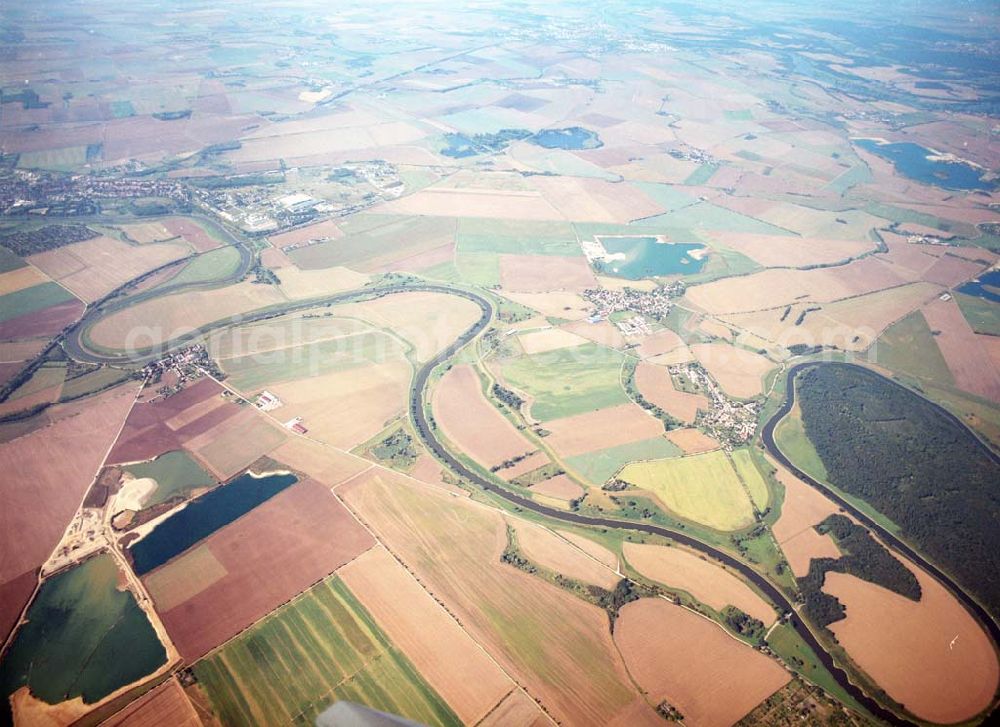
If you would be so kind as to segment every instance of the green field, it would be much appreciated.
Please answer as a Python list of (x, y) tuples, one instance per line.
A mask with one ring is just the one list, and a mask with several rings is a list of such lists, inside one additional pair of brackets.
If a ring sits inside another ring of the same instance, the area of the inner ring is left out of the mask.
[(814, 479), (824, 482), (828, 479), (826, 469), (814, 447), (806, 435), (803, 423), (797, 406), (781, 420), (775, 428), (774, 435), (775, 443), (794, 465)]
[(137, 478), (151, 478), (157, 481), (157, 487), (146, 503), (146, 508), (165, 502), (173, 497), (185, 497), (195, 488), (211, 486), (215, 484), (215, 479), (208, 473), (185, 451), (179, 450), (166, 453), (149, 462), (127, 466), (123, 468)]
[(892, 325), (877, 339), (872, 349), (877, 363), (892, 371), (907, 374), (942, 385), (952, 385), (954, 380), (923, 314), (918, 310)]
[(36, 168), (57, 171), (73, 171), (87, 162), (87, 145), (82, 145), (26, 152), (21, 153), (18, 160), (18, 167), (25, 168)]
[(766, 482), (754, 462), (749, 451), (745, 449), (739, 449), (732, 452), (731, 456), (737, 472), (741, 479), (748, 489), (751, 498), (758, 511), (762, 511), (767, 507), (769, 500), (769, 492)]
[(619, 475), (620, 479), (652, 493), (669, 509), (681, 517), (721, 531), (732, 531), (746, 526), (754, 522), (754, 514), (748, 497), (733, 466), (723, 452), (716, 451), (698, 455), (630, 464)]
[(118, 589), (119, 571), (111, 555), (99, 555), (74, 568), (48, 579), (43, 585), (28, 612), (28, 622), (19, 632), (0, 666), (0, 693), (5, 697), (24, 685), (28, 686), (34, 696), (51, 705), (80, 696), (87, 703), (94, 703), (121, 687), (136, 681), (152, 673), (166, 661), (166, 651), (131, 593)]
[(0, 246), (0, 274), (25, 267), (26, 263), (18, 256), (5, 247)]
[(718, 169), (720, 167), (716, 164), (703, 164), (684, 180), (683, 184), (694, 186), (702, 185), (708, 182)]
[(630, 402), (620, 382), (620, 372), (623, 356), (616, 351), (594, 344), (586, 344), (581, 346), (519, 357), (505, 364), (503, 368), (504, 375), (511, 384), (534, 398), (531, 408), (531, 415), (542, 422)]
[(457, 247), (459, 253), (487, 253), (553, 255), (567, 256), (580, 255), (581, 251), (571, 224), (564, 222), (528, 221), (469, 218), (458, 220)]
[(101, 368), (66, 381), (60, 393), (61, 400), (70, 400), (102, 390), (125, 380), (131, 376), (131, 372), (112, 368)]
[(629, 443), (568, 458), (566, 463), (575, 471), (595, 485), (602, 485), (628, 463), (641, 460), (670, 458), (680, 456), (683, 452), (674, 444), (663, 437), (653, 439)]
[(65, 289), (54, 282), (47, 282), (4, 295), (0, 296), (0, 322), (48, 308), (55, 305), (76, 299)]
[(11, 394), (11, 400), (15, 400), (62, 384), (65, 378), (66, 366), (65, 362), (46, 362), (24, 383)]
[(1000, 336), (1000, 305), (981, 298), (960, 293), (955, 293), (954, 297), (968, 323), (977, 333)]
[(836, 681), (830, 673), (821, 663), (813, 652), (792, 627), (786, 624), (780, 624), (773, 629), (766, 640), (768, 646), (788, 663), (790, 667), (811, 682), (821, 687), (844, 704), (860, 712), (862, 708)]
[(331, 576), (195, 665), (194, 672), (223, 724), (255, 725), (312, 724), (318, 714), (332, 703), (344, 699), (431, 725), (459, 725), (459, 719), (391, 642), (340, 579)]
[(240, 261), (240, 255), (237, 249), (231, 246), (224, 246), (199, 255), (189, 262), (179, 273), (165, 284), (171, 286), (197, 284), (206, 284), (231, 277), (239, 267)]
[(454, 219), (431, 217), (406, 217), (395, 215), (358, 215), (340, 226), (346, 235), (338, 240), (309, 245), (290, 250), (288, 254), (297, 265), (304, 269), (319, 269), (337, 266), (348, 266), (362, 271), (371, 270), (373, 262), (397, 260), (447, 245), (454, 238), (456, 223)]
[(500, 274), (499, 257), (496, 253), (480, 252), (459, 252), (454, 263), (459, 280), (478, 286), (489, 288), (500, 284)]

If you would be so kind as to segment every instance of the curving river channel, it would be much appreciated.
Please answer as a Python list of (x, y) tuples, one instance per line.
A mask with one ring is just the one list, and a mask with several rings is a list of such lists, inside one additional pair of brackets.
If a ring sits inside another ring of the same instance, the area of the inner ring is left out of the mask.
[[(461, 297), (478, 305), (482, 313), (478, 321), (416, 372), (409, 394), (409, 408), (418, 434), (427, 448), (457, 475), (518, 507), (558, 520), (580, 525), (625, 530), (662, 536), (706, 554), (738, 572), (788, 615), (788, 623), (808, 645), (842, 688), (876, 717), (892, 724), (908, 725), (913, 723), (888, 710), (853, 683), (798, 615), (791, 600), (766, 578), (747, 564), (729, 554), (688, 535), (654, 524), (583, 515), (549, 507), (505, 489), (465, 465), (437, 438), (425, 412), (426, 387), (433, 371), (446, 362), (487, 327), (493, 318), (494, 308), (489, 300), (473, 292), (435, 284), (408, 284), (356, 290), (260, 312), (221, 320), (168, 343), (169, 348), (178, 348), (208, 331), (256, 321), (314, 307), (413, 291), (434, 292)], [(765, 446), (778, 461), (804, 481), (821, 491), (877, 532), (888, 544), (922, 566), (949, 588), (989, 631), (995, 643), (1000, 643), (1000, 630), (983, 608), (944, 574), (906, 545), (874, 523), (862, 513), (795, 467), (774, 444), (773, 434), (776, 423), (794, 406), (794, 376), (805, 367), (825, 364), (799, 364), (789, 371), (788, 397), (782, 408), (765, 424), (762, 435)], [(108, 312), (94, 307), (66, 335), (64, 344), (71, 356), (85, 362), (122, 364), (123, 356), (98, 353), (87, 348), (81, 339), (87, 328)], [(141, 364), (161, 354), (145, 352), (129, 357), (130, 363)]]

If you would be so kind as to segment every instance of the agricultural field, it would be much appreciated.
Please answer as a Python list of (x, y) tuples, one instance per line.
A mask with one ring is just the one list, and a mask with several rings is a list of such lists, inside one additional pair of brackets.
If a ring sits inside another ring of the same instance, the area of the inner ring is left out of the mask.
[(176, 679), (170, 679), (151, 690), (103, 723), (109, 727), (199, 727), (203, 724), (199, 715)]
[(144, 577), (165, 627), (181, 655), (190, 663), (198, 659), (373, 545), (372, 538), (351, 516), (326, 487), (308, 479), (291, 486)]
[(682, 454), (682, 450), (672, 442), (662, 436), (646, 440), (628, 443), (605, 449), (600, 449), (567, 458), (566, 462), (578, 473), (595, 485), (603, 484), (622, 469), (627, 463), (643, 460), (654, 460), (678, 456)]
[(947, 590), (928, 574), (909, 565), (920, 584), (922, 595), (916, 603), (887, 589), (847, 574), (828, 573), (823, 590), (838, 599), (846, 608), (847, 618), (830, 626), (838, 641), (866, 673), (893, 698), (918, 717), (936, 723), (955, 723), (972, 718), (991, 703), (1000, 678), (997, 657), (986, 634)]
[(768, 626), (775, 621), (777, 615), (772, 607), (740, 579), (720, 566), (707, 560), (684, 548), (632, 543), (624, 543), (623, 554), (628, 564), (644, 577), (675, 589), (688, 592), (695, 598), (720, 613), (726, 606), (733, 606)]
[(77, 297), (87, 303), (100, 299), (123, 284), (143, 274), (192, 254), (191, 248), (182, 242), (164, 242), (141, 245), (131, 245), (110, 237), (103, 236), (33, 255), (27, 259), (34, 266), (69, 290)]
[(531, 397), (529, 408), (531, 417), (541, 422), (593, 411), (606, 407), (628, 403), (628, 398), (620, 382), (620, 370), (624, 358), (619, 353), (595, 344), (586, 344), (581, 346), (522, 357), (505, 362), (502, 369), (504, 377), (508, 383)]
[[(457, 448), (488, 469), (495, 467), (535, 451), (536, 447), (519, 432), (483, 395), (479, 376), (471, 366), (459, 365), (451, 368), (442, 378), (435, 389), (432, 404), (435, 419), (444, 434)], [(510, 468), (504, 468), (499, 471), (502, 477), (510, 474)]]
[(626, 466), (618, 475), (621, 480), (653, 494), (667, 509), (681, 517), (721, 531), (737, 530), (753, 522), (753, 511), (749, 497), (732, 464), (723, 452), (710, 452), (677, 458), (633, 463)]
[[(709, 724), (733, 724), (789, 681), (790, 675), (774, 661), (731, 637), (711, 621), (661, 599), (651, 598), (628, 603), (623, 609), (615, 633), (615, 641), (636, 681), (655, 704), (665, 702), (688, 721)], [(680, 661), (685, 665), (684, 669), (671, 668)]]
[[(616, 715), (646, 721), (656, 718), (632, 686), (610, 639), (606, 613), (557, 587), (500, 562), (499, 557), (506, 543), (505, 523), (499, 514), (468, 501), (380, 474), (355, 479), (338, 489), (338, 493), (376, 531), (384, 543), (420, 578), (507, 670), (513, 673), (531, 694), (553, 715), (569, 720), (610, 720)], [(423, 535), (419, 540), (410, 536), (416, 526)], [(527, 602), (535, 604), (530, 610), (523, 607)]]
[[(195, 665), (194, 673), (217, 715), (224, 723), (254, 725), (309, 724), (330, 704), (344, 698), (430, 725), (460, 725), (457, 715), (423, 679), (406, 656), (395, 646), (340, 578), (333, 577), (318, 584)], [(262, 662), (261, 653), (273, 656)]]
[[(473, 723), (491, 713), (513, 689), (513, 682), (458, 624), (384, 548), (373, 548), (339, 570), (337, 574), (384, 631), (389, 640), (406, 656), (463, 723)], [(538, 707), (532, 703), (526, 711), (533, 719), (541, 716)]]

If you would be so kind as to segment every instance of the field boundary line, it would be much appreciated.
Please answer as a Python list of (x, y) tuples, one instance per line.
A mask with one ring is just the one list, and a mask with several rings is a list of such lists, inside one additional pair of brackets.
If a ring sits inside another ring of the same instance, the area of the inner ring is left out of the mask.
[[(368, 524), (335, 492), (331, 488), (331, 493), (351, 514), (355, 519), (376, 541), (375, 547), (381, 547), (396, 561), (405, 572), (436, 605), (442, 611), (467, 635), (470, 640), (501, 672), (514, 685), (511, 691), (519, 689), (530, 699), (539, 706), (540, 711), (546, 716), (553, 725), (558, 725), (557, 721), (553, 718), (539, 700), (533, 697), (526, 687), (507, 670), (486, 647), (471, 634), (457, 617), (419, 580), (405, 563), (401, 557), (385, 544)], [(507, 692), (491, 709), (495, 709), (512, 692)], [(429, 487), (436, 487), (428, 483), (423, 483)]]

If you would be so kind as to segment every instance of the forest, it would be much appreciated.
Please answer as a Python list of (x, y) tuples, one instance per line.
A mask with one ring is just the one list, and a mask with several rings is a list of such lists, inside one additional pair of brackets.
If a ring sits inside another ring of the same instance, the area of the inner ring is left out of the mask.
[(1000, 552), (995, 545), (995, 534), (1000, 531), (1000, 459), (956, 419), (923, 398), (873, 372), (852, 365), (826, 364), (808, 369), (799, 376), (797, 390), (806, 434), (821, 458), (832, 486), (864, 500), (901, 527), (900, 535), (953, 576), (995, 615), (1000, 614), (1000, 580), (983, 575), (1000, 572)]

